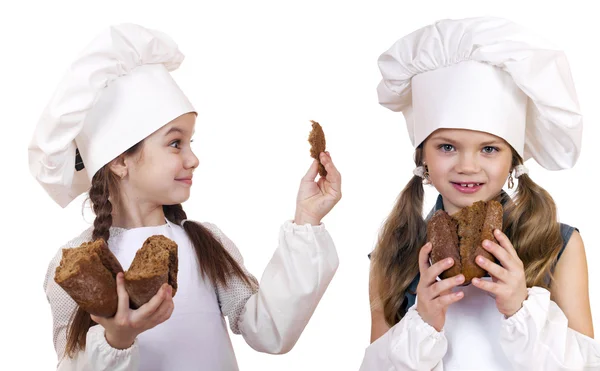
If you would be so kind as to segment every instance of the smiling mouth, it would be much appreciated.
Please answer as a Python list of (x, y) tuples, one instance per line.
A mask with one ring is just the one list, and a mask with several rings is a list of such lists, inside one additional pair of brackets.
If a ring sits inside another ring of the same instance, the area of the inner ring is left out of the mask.
[(458, 185), (462, 187), (466, 187), (471, 188), (485, 184), (486, 183), (478, 183), (472, 182), (468, 183), (450, 182), (453, 184)]

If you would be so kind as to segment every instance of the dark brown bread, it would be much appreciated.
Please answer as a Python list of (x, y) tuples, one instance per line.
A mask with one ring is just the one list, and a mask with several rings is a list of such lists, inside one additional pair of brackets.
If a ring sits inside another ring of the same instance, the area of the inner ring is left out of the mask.
[(326, 142), (324, 133), (322, 128), (318, 122), (311, 120), (312, 124), (312, 129), (309, 135), (308, 141), (311, 145), (310, 154), (312, 158), (319, 160), (319, 173), (321, 177), (325, 177), (328, 174), (324, 167), (320, 161), (320, 153), (326, 151)]
[(93, 242), (87, 242), (76, 248), (63, 249), (61, 261), (55, 272), (55, 282), (65, 290), (81, 308), (91, 314), (104, 317), (111, 317), (116, 313), (118, 300), (115, 280), (117, 273), (124, 271), (104, 240), (100, 239)]
[(427, 227), (427, 233), (428, 239), (432, 244), (433, 248), (430, 256), (433, 263), (437, 262), (449, 257), (453, 258), (455, 263), (452, 267), (441, 274), (441, 278), (448, 278), (460, 274), (462, 270), (462, 266), (458, 246), (459, 242), (457, 233), (458, 223), (453, 219), (443, 210), (438, 210), (429, 221)]
[(173, 287), (172, 297), (176, 295), (177, 288), (178, 259), (177, 254), (177, 244), (173, 241), (161, 235), (156, 235), (148, 238), (137, 252), (129, 268), (125, 274), (125, 286), (130, 298), (130, 304), (132, 308), (137, 309), (151, 299), (165, 282)]
[[(493, 229), (502, 229), (502, 218), (503, 214), (502, 205), (496, 201), (478, 201), (471, 206), (462, 209), (451, 217), (443, 211), (439, 210), (428, 222), (428, 238), (432, 243), (433, 247), (431, 257), (433, 263), (449, 257), (455, 259), (455, 265), (441, 275), (441, 278), (447, 278), (462, 273), (465, 277), (464, 285), (470, 284), (472, 279), (476, 277), (481, 278), (487, 273), (475, 263), (475, 259), (479, 254), (493, 261), (495, 257), (482, 248), (482, 241), (486, 239), (497, 242), (493, 235)], [(457, 241), (457, 248), (453, 247)], [(460, 268), (456, 269), (457, 264)]]

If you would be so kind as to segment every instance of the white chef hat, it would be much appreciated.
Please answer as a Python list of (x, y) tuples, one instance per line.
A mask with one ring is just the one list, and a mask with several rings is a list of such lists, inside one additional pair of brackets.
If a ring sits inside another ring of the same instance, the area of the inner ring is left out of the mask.
[(98, 170), (131, 147), (169, 122), (185, 113), (196, 111), (169, 73), (178, 68), (184, 59), (176, 44), (168, 35), (133, 24), (122, 24), (110, 27), (97, 36), (71, 65), (39, 120), (29, 147), (29, 166), (32, 174), (59, 205), (65, 207), (76, 197), (90, 188), (92, 178)]
[(394, 111), (403, 111), (412, 145), (416, 147), (438, 128), (458, 128), (488, 132), (504, 139), (526, 160), (533, 157), (541, 166), (551, 170), (571, 168), (579, 157), (582, 133), (582, 119), (572, 77), (565, 54), (527, 29), (505, 19), (488, 17), (457, 20), (442, 20), (414, 32), (397, 41), (391, 48), (379, 57), (378, 64), (383, 78), (377, 89), (380, 104)]

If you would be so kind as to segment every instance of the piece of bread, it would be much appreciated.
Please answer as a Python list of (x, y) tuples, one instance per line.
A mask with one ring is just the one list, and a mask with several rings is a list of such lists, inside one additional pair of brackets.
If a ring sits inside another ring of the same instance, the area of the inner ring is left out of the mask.
[(87, 242), (76, 248), (63, 249), (60, 265), (55, 270), (55, 282), (65, 290), (81, 308), (91, 314), (104, 317), (112, 317), (117, 311), (118, 298), (116, 288), (116, 274), (123, 271), (120, 264), (103, 239), (99, 239), (93, 242)]
[(427, 224), (427, 231), (428, 241), (431, 242), (433, 247), (430, 256), (433, 263), (437, 262), (449, 257), (453, 258), (455, 263), (451, 268), (443, 272), (441, 277), (444, 278), (455, 276), (462, 272), (462, 267), (459, 250), (459, 243), (457, 231), (458, 227), (458, 223), (449, 215), (444, 210), (437, 210)]
[(495, 229), (502, 229), (503, 208), (500, 203), (492, 200), (487, 202), (481, 201), (475, 202), (472, 206), (464, 208), (451, 216), (439, 209), (430, 220), (427, 227), (428, 239), (432, 244), (431, 260), (433, 264), (449, 257), (453, 257), (455, 264), (439, 276), (443, 279), (462, 273), (465, 277), (464, 285), (468, 285), (474, 277), (480, 278), (484, 276), (486, 272), (474, 262), (478, 254), (495, 262), (494, 257), (482, 247), (483, 240), (487, 239), (497, 243), (493, 235)]
[(161, 235), (156, 235), (148, 238), (137, 252), (129, 268), (125, 274), (125, 286), (130, 298), (130, 304), (133, 309), (137, 309), (151, 299), (165, 282), (173, 287), (172, 296), (175, 296), (177, 289), (177, 279), (178, 265), (177, 244), (173, 241)]
[(312, 125), (312, 129), (309, 135), (308, 140), (311, 146), (310, 153), (311, 157), (319, 161), (319, 173), (321, 177), (325, 177), (328, 174), (320, 160), (320, 153), (326, 151), (326, 142), (324, 133), (322, 128), (318, 122), (311, 120)]

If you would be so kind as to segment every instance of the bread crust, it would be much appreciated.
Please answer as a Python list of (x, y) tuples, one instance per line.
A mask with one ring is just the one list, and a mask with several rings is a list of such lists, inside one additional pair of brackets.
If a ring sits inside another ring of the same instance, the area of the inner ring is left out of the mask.
[(321, 126), (318, 122), (311, 120), (312, 125), (312, 129), (308, 137), (308, 141), (311, 145), (310, 153), (311, 157), (319, 161), (319, 176), (324, 177), (328, 174), (320, 160), (320, 153), (326, 151), (326, 143), (325, 136), (323, 130)]
[(100, 239), (93, 242), (87, 242), (76, 248), (63, 249), (61, 261), (55, 272), (54, 281), (65, 290), (82, 309), (91, 314), (104, 317), (111, 317), (116, 313), (118, 301), (116, 286), (116, 274), (124, 271), (117, 259), (108, 247), (104, 240)]
[(140, 249), (136, 253), (131, 265), (125, 274), (125, 287), (130, 298), (130, 306), (134, 309), (138, 308), (149, 301), (158, 291), (164, 283), (168, 283), (173, 287), (172, 296), (174, 297), (177, 291), (177, 278), (178, 268), (177, 245), (175, 242), (162, 235), (156, 235), (148, 238)]
[(493, 233), (496, 228), (502, 230), (503, 209), (499, 202), (493, 200), (488, 202), (479, 201), (468, 207), (462, 209), (450, 217), (444, 210), (438, 210), (427, 224), (428, 240), (433, 244), (431, 256), (432, 264), (451, 256), (455, 261), (455, 265), (440, 275), (442, 279), (452, 277), (461, 273), (465, 276), (464, 286), (470, 284), (473, 278), (485, 277), (486, 271), (476, 264), (475, 259), (479, 254), (495, 262), (495, 257), (482, 247), (483, 240), (487, 239), (497, 243)]

